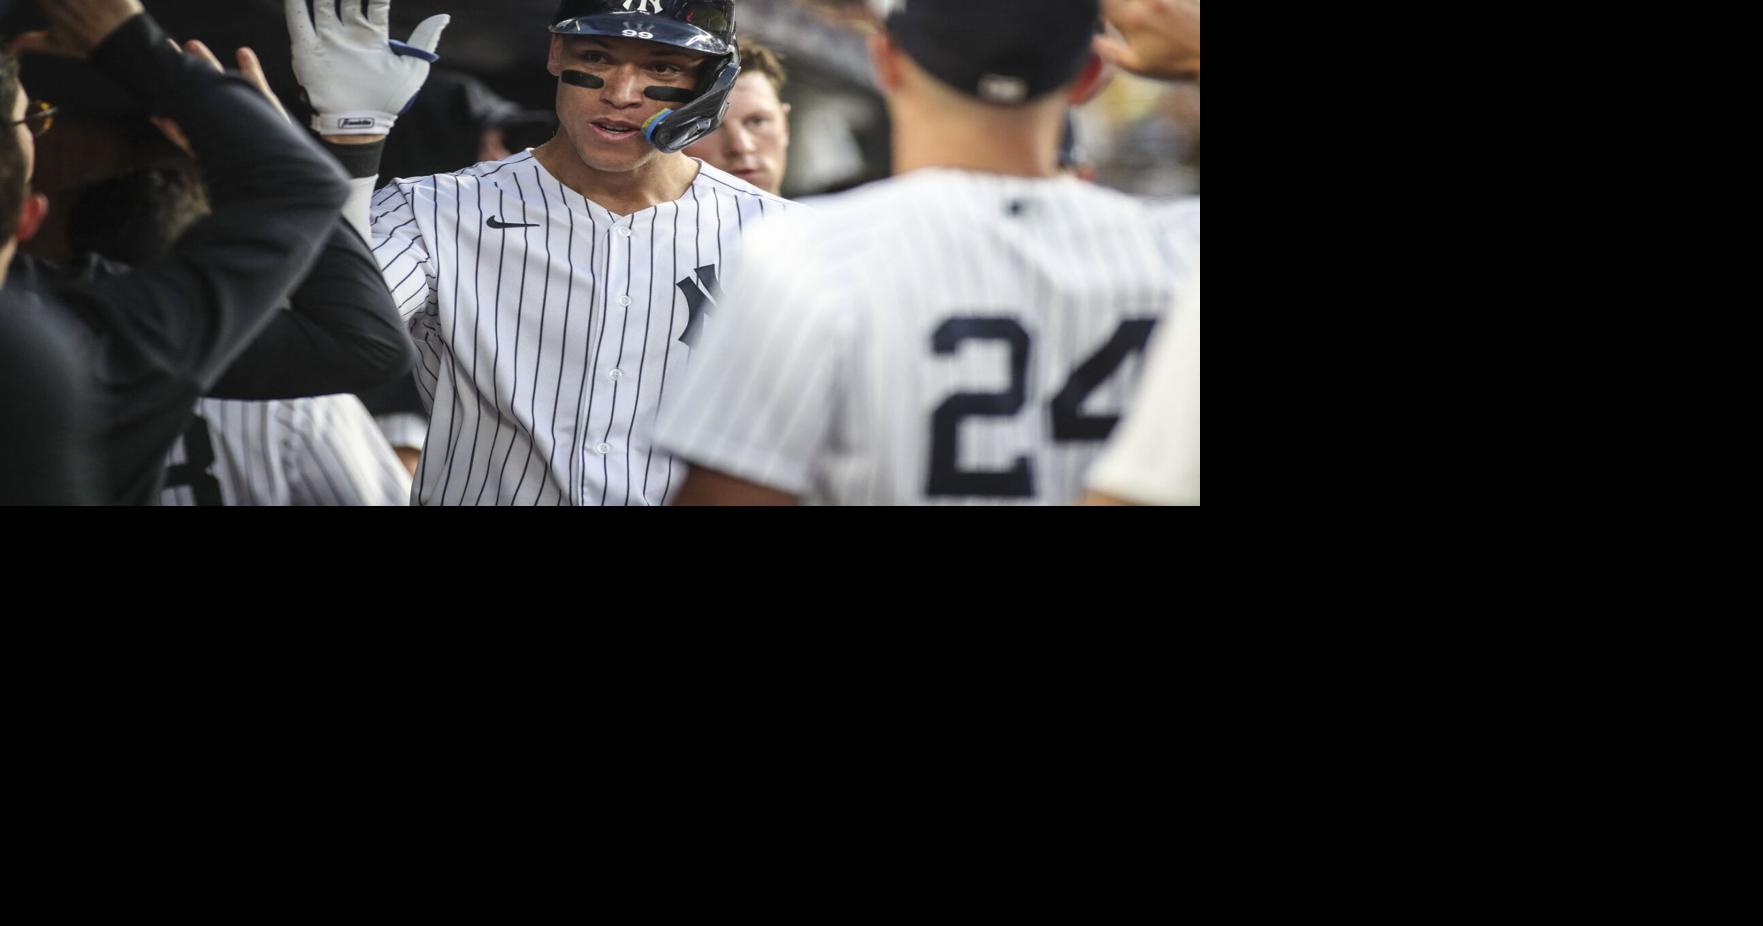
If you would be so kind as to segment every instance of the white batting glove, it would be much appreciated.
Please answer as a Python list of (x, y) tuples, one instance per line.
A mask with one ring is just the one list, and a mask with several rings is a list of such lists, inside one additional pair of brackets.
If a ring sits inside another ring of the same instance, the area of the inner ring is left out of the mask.
[(315, 111), (313, 129), (323, 135), (386, 135), (426, 82), (442, 34), (451, 19), (446, 13), (428, 18), (415, 29), (408, 43), (389, 40), (389, 0), (285, 0), (285, 11), (292, 43), (293, 68)]

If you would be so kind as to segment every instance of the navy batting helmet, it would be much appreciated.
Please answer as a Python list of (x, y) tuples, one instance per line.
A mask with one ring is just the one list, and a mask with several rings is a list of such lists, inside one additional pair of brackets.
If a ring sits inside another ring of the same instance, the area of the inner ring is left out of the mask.
[(709, 55), (712, 59), (705, 70), (693, 98), (676, 108), (664, 109), (643, 126), (645, 137), (658, 149), (671, 153), (687, 147), (719, 128), (726, 114), (730, 95), (740, 74), (740, 62), (736, 44), (734, 0), (562, 0), (551, 33), (563, 35), (589, 35), (633, 38), (661, 43)]

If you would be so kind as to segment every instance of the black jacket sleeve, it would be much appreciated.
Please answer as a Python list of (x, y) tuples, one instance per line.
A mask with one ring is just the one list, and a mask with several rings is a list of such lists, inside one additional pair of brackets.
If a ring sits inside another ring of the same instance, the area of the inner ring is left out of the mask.
[(58, 328), (54, 315), (36, 309), (30, 301), (13, 296), (0, 303), (0, 505), (95, 505), (104, 501), (92, 422), (91, 397), (72, 338)]
[(336, 219), (313, 268), (291, 297), (292, 311), (280, 311), (207, 394), (222, 399), (268, 400), (364, 391), (408, 376), (416, 360), (415, 350), (368, 247), (347, 220)]
[(153, 20), (142, 14), (120, 28), (92, 54), (92, 63), (135, 92), (151, 112), (177, 120), (195, 150), (214, 212), (181, 236), (169, 254), (131, 273), (61, 290), (63, 298), (107, 344), (104, 377), (113, 385), (169, 374), (202, 393), (210, 389), (310, 269), (349, 192), (343, 175), (313, 140), (292, 126), (243, 80), (221, 74), (176, 52)]
[[(262, 331), (208, 392), (209, 397), (244, 400), (277, 400), (350, 392), (381, 394), (403, 390), (406, 381), (413, 396), (414, 347), (367, 246), (348, 222), (339, 218), (310, 273)], [(92, 253), (80, 255), (75, 265), (62, 268), (20, 253), (8, 279), (23, 288), (43, 288), (71, 280), (91, 282), (130, 273), (129, 268)], [(419, 397), (411, 410), (421, 411)]]
[[(410, 381), (417, 355), (370, 248), (346, 217), (340, 216), (312, 272), (292, 295), (292, 312), (280, 313), (208, 394), (216, 398), (266, 400), (394, 388), (397, 383)], [(322, 144), (352, 178), (375, 176), (384, 144), (346, 146)]]

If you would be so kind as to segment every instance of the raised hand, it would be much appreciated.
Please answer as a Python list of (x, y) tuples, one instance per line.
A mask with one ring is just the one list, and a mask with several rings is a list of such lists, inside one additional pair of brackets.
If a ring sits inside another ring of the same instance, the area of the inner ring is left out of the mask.
[(390, 0), (285, 0), (285, 11), (292, 44), (294, 70), (315, 110), (313, 128), (325, 137), (385, 137), (425, 83), (442, 34), (451, 19), (446, 13), (431, 17), (419, 25), (407, 43), (389, 39)]

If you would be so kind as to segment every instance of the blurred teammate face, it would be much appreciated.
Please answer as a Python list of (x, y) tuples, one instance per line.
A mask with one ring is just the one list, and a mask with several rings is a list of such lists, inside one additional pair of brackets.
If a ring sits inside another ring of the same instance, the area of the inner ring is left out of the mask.
[(597, 171), (624, 172), (636, 170), (663, 156), (643, 135), (642, 126), (664, 108), (678, 108), (681, 104), (651, 99), (643, 91), (658, 86), (690, 90), (696, 87), (705, 55), (670, 46), (638, 39), (591, 36), (554, 36), (548, 70), (556, 77), (566, 70), (582, 71), (604, 81), (604, 87), (590, 89), (560, 82), (557, 95), (557, 111), (563, 131), (581, 162)]
[(730, 97), (730, 107), (726, 119), (718, 130), (683, 151), (775, 195), (779, 193), (786, 170), (789, 141), (789, 105), (781, 103), (770, 80), (760, 73), (752, 72), (740, 77)]
[[(28, 180), (34, 176), (34, 161), (35, 153), (34, 136), (29, 126), (21, 123), (13, 126), (12, 130), (23, 153), (24, 176)], [(8, 121), (19, 122), (24, 119), (28, 111), (28, 101), (22, 87), (13, 104)]]
[[(4, 287), (6, 277), (19, 243), (29, 241), (34, 235), (46, 211), (47, 200), (39, 194), (29, 194), (28, 185), (34, 171), (34, 138), (28, 125), (19, 125), (12, 127), (21, 152), (20, 166), (24, 176), (10, 178), (26, 188), (17, 222), (17, 230), (5, 240), (0, 242), (0, 288)], [(28, 101), (21, 87), (10, 110), (9, 120), (14, 121), (23, 120), (28, 109)]]

